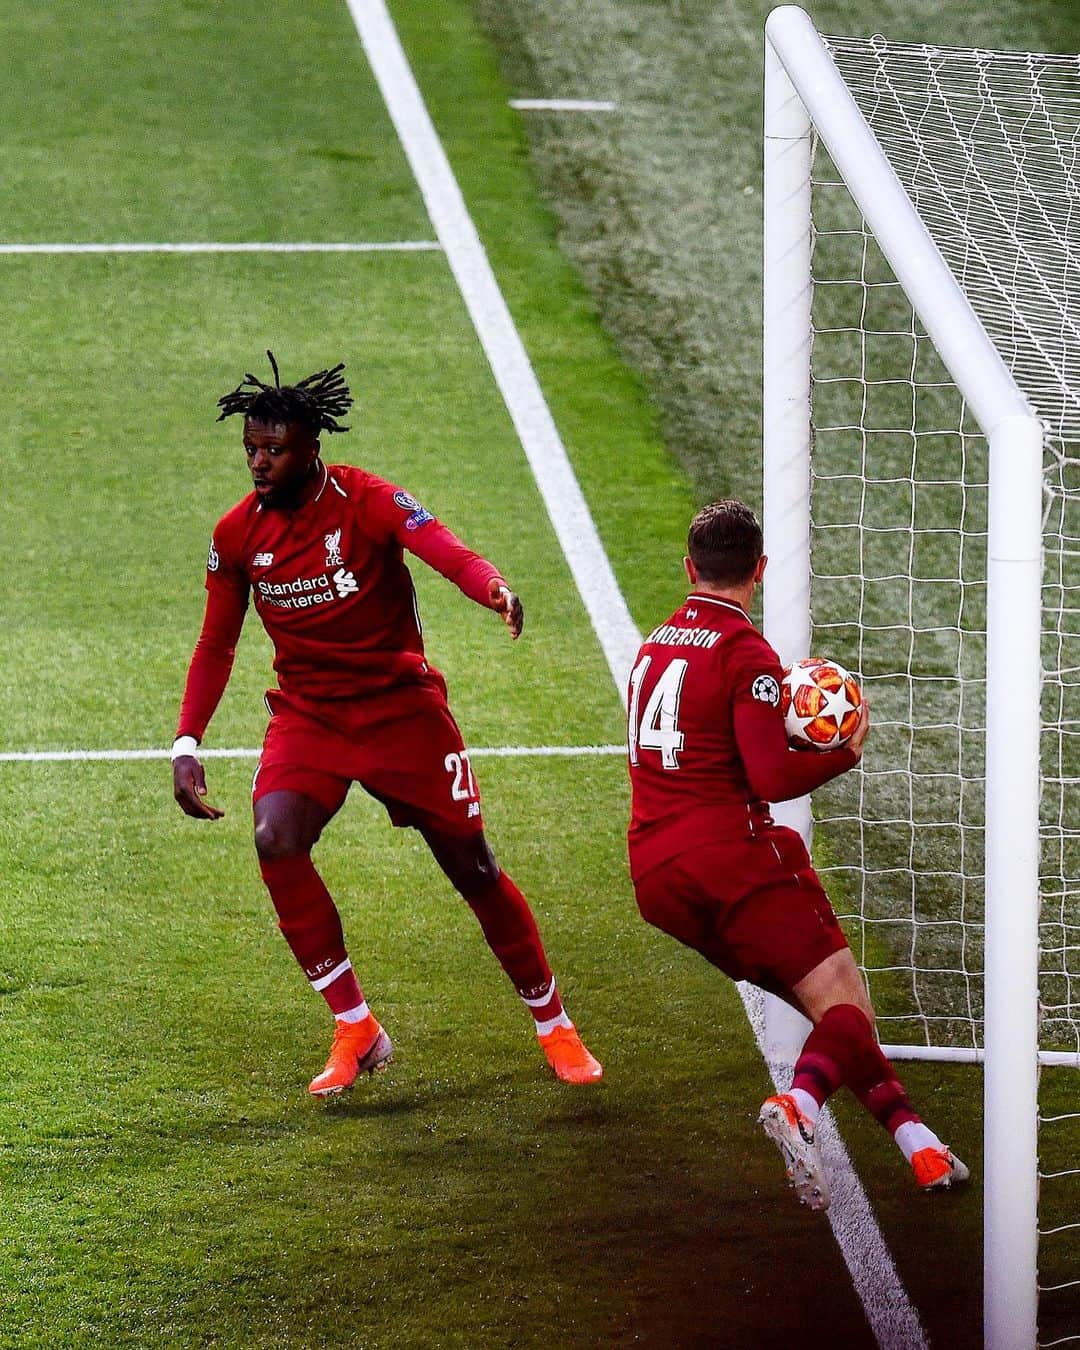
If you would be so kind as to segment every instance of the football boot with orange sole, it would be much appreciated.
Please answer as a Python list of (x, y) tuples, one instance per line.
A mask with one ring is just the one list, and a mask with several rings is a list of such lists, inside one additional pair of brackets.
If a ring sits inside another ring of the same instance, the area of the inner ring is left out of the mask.
[(941, 1189), (947, 1189), (965, 1182), (969, 1179), (969, 1169), (945, 1146), (940, 1149), (933, 1147), (926, 1147), (915, 1152), (911, 1159), (911, 1165), (916, 1181), (925, 1192)]
[(373, 1015), (369, 1014), (363, 1021), (356, 1023), (336, 1021), (334, 1037), (326, 1067), (309, 1084), (309, 1093), (316, 1096), (336, 1095), (351, 1087), (360, 1073), (381, 1072), (393, 1059), (393, 1047), (389, 1037)]
[(574, 1027), (556, 1026), (553, 1030), (537, 1038), (552, 1070), (561, 1081), (576, 1084), (586, 1084), (599, 1081), (603, 1075), (602, 1066), (584, 1045)]

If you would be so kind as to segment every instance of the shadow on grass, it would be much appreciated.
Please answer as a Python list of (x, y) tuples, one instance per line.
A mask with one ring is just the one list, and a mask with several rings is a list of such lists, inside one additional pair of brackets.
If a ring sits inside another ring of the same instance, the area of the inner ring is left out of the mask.
[[(809, 1324), (844, 1348), (873, 1344), (824, 1220), (794, 1207), (780, 1180), (776, 1158), (753, 1131), (749, 1116), (730, 1118), (720, 1136), (715, 1111), (703, 1116), (701, 1103), (656, 1102), (643, 1093), (518, 1083), (501, 1073), (370, 1102), (336, 1103), (312, 1122), (315, 1139), (297, 1136), (295, 1114), (286, 1129), (300, 1150), (278, 1158), (260, 1187), (292, 1185), (274, 1222), (281, 1241), (271, 1246), (259, 1240), (259, 1204), (234, 1196), (235, 1225), (215, 1265), (217, 1284), (186, 1289), (175, 1328), (187, 1336), (205, 1325), (210, 1306), (219, 1309), (223, 1341), (236, 1334), (245, 1344), (329, 1342), (369, 1346), (532, 1345), (787, 1346)], [(205, 1145), (227, 1142), (231, 1136), (201, 1129), (189, 1137)], [(260, 1138), (238, 1123), (234, 1138), (249, 1143)], [(791, 1297), (793, 1273), (798, 1272), (798, 1299)]]

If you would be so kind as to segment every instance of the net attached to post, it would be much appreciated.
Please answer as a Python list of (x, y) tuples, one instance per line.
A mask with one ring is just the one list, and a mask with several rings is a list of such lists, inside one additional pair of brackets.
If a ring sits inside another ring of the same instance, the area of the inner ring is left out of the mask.
[[(815, 648), (861, 671), (874, 711), (873, 748), (867, 763), (815, 804), (815, 852), (879, 1007), (881, 1040), (949, 1051), (982, 1048), (983, 880), (987, 446), (825, 152), (815, 158), (812, 515), (812, 600)], [(834, 60), (899, 178), (1003, 359), (1046, 427), (1043, 622), (1040, 983), (1042, 1050), (1080, 1052), (1080, 59), (827, 38)], [(1071, 1339), (1080, 1327), (1077, 1283), (1080, 1198), (1075, 1074), (1061, 1069), (1043, 1076), (1041, 1154), (1044, 1287), (1058, 1302), (1053, 1318)]]

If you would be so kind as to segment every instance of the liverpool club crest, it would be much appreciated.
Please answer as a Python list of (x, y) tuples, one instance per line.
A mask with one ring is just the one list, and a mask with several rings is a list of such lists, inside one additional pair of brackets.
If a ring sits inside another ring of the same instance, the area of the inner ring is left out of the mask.
[(323, 536), (326, 550), (326, 567), (340, 567), (345, 564), (340, 551), (341, 537), (342, 530), (340, 528)]

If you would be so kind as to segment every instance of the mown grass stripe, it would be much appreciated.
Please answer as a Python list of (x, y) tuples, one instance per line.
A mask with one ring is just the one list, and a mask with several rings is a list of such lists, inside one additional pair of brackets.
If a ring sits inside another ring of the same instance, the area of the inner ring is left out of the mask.
[(395, 28), (383, 0), (347, 0), (355, 25), (400, 140), (537, 483), (560, 544), (621, 696), (639, 645), (638, 634), (531, 363), (402, 48)]
[(119, 254), (217, 254), (240, 253), (365, 253), (442, 251), (442, 245), (437, 241), (415, 240), (395, 241), (277, 241), (103, 242), (69, 243), (65, 242), (17, 243), (0, 243), (0, 254), (9, 255)]
[[(368, 59), (441, 241), (542, 494), (558, 538), (621, 696), (641, 640), (542, 392), (383, 0), (346, 0)], [(823, 1153), (834, 1179), (835, 1201), (829, 1212), (830, 1223), (875, 1338), (883, 1350), (924, 1350), (926, 1339), (863, 1189), (837, 1132), (828, 1125), (823, 1132)], [(740, 987), (757, 1044), (766, 1062), (763, 1007), (756, 990)], [(778, 1088), (791, 1066), (768, 1065)]]

